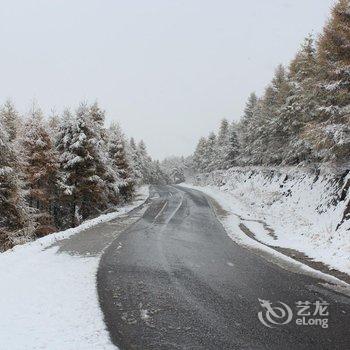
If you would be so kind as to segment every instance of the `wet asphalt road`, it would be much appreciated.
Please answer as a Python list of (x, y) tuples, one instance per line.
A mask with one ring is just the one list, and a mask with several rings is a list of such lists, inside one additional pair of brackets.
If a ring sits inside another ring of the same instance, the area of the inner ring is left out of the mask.
[[(158, 186), (151, 189), (151, 204), (142, 217), (118, 236), (102, 256), (97, 277), (99, 298), (112, 341), (122, 349), (315, 349), (350, 349), (350, 299), (322, 286), (321, 281), (305, 275), (289, 272), (267, 261), (255, 253), (234, 243), (227, 235), (214, 213), (209, 199), (201, 192), (177, 186)], [(328, 302), (328, 321), (329, 327), (296, 325), (296, 301)], [(258, 298), (275, 302), (281, 301), (290, 306), (294, 315), (288, 324), (268, 328), (259, 321), (258, 312), (262, 310)]]

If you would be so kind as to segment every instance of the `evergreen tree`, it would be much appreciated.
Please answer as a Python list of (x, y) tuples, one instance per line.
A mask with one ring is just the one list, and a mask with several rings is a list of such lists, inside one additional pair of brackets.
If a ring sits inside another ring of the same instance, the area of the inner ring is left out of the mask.
[(0, 121), (0, 252), (10, 248), (11, 248), (15, 245), (30, 240), (32, 235), (29, 214), (30, 214), (29, 209), (25, 201), (21, 181), (18, 172), (18, 166), (15, 165), (18, 163), (17, 155), (10, 142), (11, 137), (7, 133), (4, 127)]
[(2, 107), (0, 111), (0, 119), (2, 123), (2, 125), (5, 129), (8, 135), (9, 139), (10, 142), (14, 142), (17, 138), (18, 134), (18, 130), (20, 126), (20, 119), (16, 110), (11, 100), (7, 100)]
[(350, 5), (349, 0), (340, 0), (334, 7), (332, 11), (332, 15), (322, 34), (318, 43), (318, 60), (321, 67), (321, 88), (322, 102), (319, 115), (318, 138), (320, 140), (318, 144), (321, 155), (326, 160), (333, 160), (337, 162), (342, 162), (347, 161), (350, 150), (350, 41)]
[(159, 161), (157, 160), (153, 161), (152, 162), (152, 180), (151, 184), (153, 184), (164, 185), (172, 182), (170, 178), (167, 173), (163, 170), (161, 165)]
[(58, 159), (59, 167), (57, 183), (56, 199), (54, 207), (55, 225), (61, 229), (72, 227), (75, 219), (72, 219), (73, 203), (72, 198), (73, 188), (70, 184), (69, 173), (68, 169), (65, 169), (68, 158), (69, 150), (69, 141), (73, 136), (73, 127), (74, 117), (69, 109), (65, 109), (59, 120), (57, 132), (54, 136), (54, 143), (56, 151), (58, 154)]
[(235, 123), (233, 121), (229, 128), (228, 133), (228, 139), (229, 143), (228, 148), (228, 154), (227, 158), (228, 160), (226, 169), (233, 166), (238, 164), (238, 159), (240, 152), (240, 147), (238, 135), (238, 125)]
[(296, 85), (307, 85), (310, 83), (315, 83), (315, 78), (318, 73), (318, 69), (316, 59), (316, 50), (314, 40), (312, 35), (310, 33), (305, 39), (295, 57), (291, 62), (289, 68), (289, 73), (291, 81)]
[(48, 131), (51, 137), (53, 144), (55, 139), (55, 138), (59, 130), (60, 122), (60, 118), (58, 114), (56, 113), (54, 109), (52, 109), (51, 114), (48, 119)]
[(139, 183), (146, 184), (163, 184), (168, 182), (168, 179), (166, 175), (162, 170), (158, 161), (153, 161), (147, 152), (147, 148), (143, 140), (140, 141), (136, 147), (134, 139), (131, 139), (131, 142), (130, 142), (133, 155), (134, 173), (136, 174), (140, 174)]
[(138, 148), (133, 137), (130, 140), (128, 151), (129, 155), (130, 160), (131, 158), (130, 164), (132, 165), (133, 173), (135, 177), (135, 179), (138, 184), (142, 184), (144, 182), (143, 173), (143, 166), (140, 153)]
[[(105, 116), (105, 111), (100, 108), (97, 102), (96, 102), (90, 106), (89, 111), (91, 118), (94, 123), (99, 126), (100, 130), (100, 131), (104, 130)], [(105, 136), (105, 133), (101, 133), (104, 134), (101, 136)]]
[(28, 202), (31, 207), (35, 209), (34, 214), (34, 220), (38, 226), (36, 231), (36, 235), (41, 236), (54, 231), (52, 213), (52, 208), (54, 197), (54, 190), (56, 185), (58, 166), (58, 162), (57, 155), (53, 147), (41, 110), (37, 108), (33, 107), (29, 117), (24, 126), (25, 132), (21, 141), (22, 148), (22, 152), (24, 156), (24, 171), (25, 179), (28, 189)]
[(275, 165), (281, 163), (283, 159), (282, 149), (286, 139), (286, 135), (284, 130), (282, 110), (290, 94), (290, 86), (285, 69), (282, 65), (278, 65), (271, 83), (265, 90), (263, 97), (257, 101), (252, 96), (248, 102), (246, 110), (251, 113), (245, 117), (243, 124), (240, 128), (242, 148), (242, 154), (240, 158), (243, 162), (248, 164), (267, 165), (271, 164)]
[(133, 196), (135, 185), (131, 167), (130, 167), (125, 146), (126, 142), (123, 134), (118, 124), (112, 124), (109, 129), (108, 145), (109, 155), (113, 167), (117, 173), (118, 179), (118, 184), (120, 195), (126, 200), (130, 200)]
[(106, 176), (105, 158), (103, 152), (101, 152), (99, 136), (95, 129), (96, 124), (90, 116), (89, 109), (85, 104), (81, 104), (73, 118), (66, 114), (60, 129), (60, 136), (57, 141), (57, 148), (60, 153), (60, 168), (62, 175), (62, 179), (60, 183), (64, 196), (66, 202), (69, 207), (70, 215), (70, 226), (76, 226), (83, 220), (108, 208), (109, 191), (104, 180)]
[(205, 171), (209, 172), (215, 170), (216, 170), (216, 163), (218, 151), (217, 150), (217, 137), (214, 132), (211, 132), (207, 138), (204, 156), (204, 165)]
[(120, 200), (120, 194), (119, 194), (121, 178), (120, 178), (118, 173), (118, 169), (114, 167), (112, 159), (110, 158), (108, 146), (108, 133), (104, 125), (105, 121), (105, 111), (100, 108), (97, 102), (96, 102), (89, 107), (89, 113), (92, 125), (92, 129), (94, 132), (95, 146), (99, 154), (101, 161), (97, 161), (97, 171), (105, 182), (108, 199), (108, 201), (112, 206), (118, 204)]
[(268, 143), (267, 146), (268, 151), (263, 158), (263, 163), (277, 165), (281, 164), (283, 160), (283, 153), (282, 151), (289, 136), (285, 131), (284, 126), (283, 109), (291, 93), (291, 86), (285, 68), (281, 65), (279, 65), (276, 70), (271, 85), (270, 95), (266, 101), (264, 101), (267, 113), (265, 117), (268, 123), (267, 126), (269, 134), (267, 138)]
[(231, 135), (230, 125), (227, 119), (223, 119), (220, 124), (217, 140), (217, 147), (216, 151), (217, 155), (216, 162), (216, 169), (227, 169), (232, 166), (234, 162), (233, 155), (231, 147), (231, 139), (230, 141)]
[(281, 112), (284, 134), (287, 136), (283, 154), (283, 164), (291, 164), (308, 163), (316, 160), (314, 153), (311, 135), (314, 129), (309, 126), (314, 124), (317, 109), (319, 104), (316, 87), (317, 85), (318, 69), (316, 61), (316, 53), (312, 36), (308, 36), (304, 41), (299, 51), (291, 63), (289, 69), (289, 75), (291, 90), (291, 94)]
[(151, 181), (151, 176), (152, 178), (151, 169), (151, 161), (147, 153), (146, 145), (145, 144), (143, 140), (140, 140), (140, 141), (137, 146), (137, 154), (139, 158), (140, 166), (142, 177), (142, 182), (147, 184), (152, 182)]
[(238, 132), (239, 142), (241, 146), (241, 151), (239, 156), (240, 160), (243, 164), (248, 163), (251, 158), (252, 154), (252, 144), (256, 138), (254, 126), (255, 122), (254, 118), (258, 117), (257, 116), (256, 111), (257, 111), (258, 99), (254, 91), (249, 97), (244, 110), (244, 113), (238, 126)]
[(143, 184), (145, 179), (144, 178), (142, 157), (139, 150), (133, 137), (132, 137), (129, 142), (129, 146), (127, 149), (127, 154), (129, 158), (129, 163), (131, 164), (136, 183), (139, 184)]
[(257, 106), (258, 100), (257, 96), (255, 92), (252, 92), (249, 97), (246, 105), (244, 111), (244, 116), (243, 114), (242, 122), (244, 122), (249, 123), (249, 119), (250, 120), (253, 118), (256, 106)]
[(197, 171), (201, 172), (205, 172), (206, 170), (206, 163), (205, 156), (206, 152), (207, 142), (206, 138), (202, 137), (201, 137), (198, 142), (196, 149), (193, 156), (193, 161), (194, 167)]
[(250, 132), (249, 145), (246, 144), (248, 157), (246, 161), (247, 164), (261, 165), (266, 164), (270, 161), (271, 155), (269, 154), (272, 141), (271, 131), (270, 127), (274, 122), (271, 118), (276, 111), (276, 97), (275, 99), (276, 91), (270, 84), (265, 90), (263, 97), (258, 102), (255, 108), (254, 115), (250, 123)]
[(135, 141), (133, 137), (132, 136), (130, 140), (125, 140), (125, 155), (131, 171), (133, 180), (136, 187), (136, 185), (141, 183), (142, 178), (140, 161), (138, 156), (137, 149)]

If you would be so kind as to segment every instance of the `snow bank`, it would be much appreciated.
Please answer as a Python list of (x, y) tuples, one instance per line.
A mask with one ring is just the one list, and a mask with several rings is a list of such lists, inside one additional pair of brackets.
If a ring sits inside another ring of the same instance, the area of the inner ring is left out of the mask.
[(315, 260), (320, 261), (331, 267), (350, 274), (350, 221), (347, 217), (350, 196), (348, 189), (350, 182), (350, 174), (336, 175), (329, 170), (315, 171), (297, 168), (275, 168), (271, 169), (256, 167), (232, 168), (226, 171), (218, 171), (198, 176), (194, 183), (209, 189), (219, 202), (224, 204), (228, 210), (240, 216), (244, 221), (244, 225), (250, 229), (258, 240), (269, 245), (294, 249), (304, 253)]
[(98, 263), (98, 258), (82, 258), (74, 257), (64, 254), (55, 254), (58, 248), (53, 248), (39, 253), (30, 249), (12, 253), (0, 258), (1, 269), (0, 273), (1, 289), (0, 310), (1, 308), (0, 329), (1, 346), (5, 349), (17, 350), (28, 349), (50, 349), (54, 350), (69, 349), (113, 349), (103, 322), (103, 315), (99, 308), (95, 284), (95, 273)]
[(64, 253), (56, 254), (59, 247), (47, 248), (58, 240), (63, 239), (103, 222), (109, 221), (133, 209), (148, 197), (148, 187), (142, 187), (139, 193), (140, 200), (131, 205), (119, 208), (117, 212), (101, 216), (95, 219), (87, 221), (78, 227), (50, 235), (38, 240), (12, 249), (0, 255), (0, 279), (1, 283), (0, 300), (0, 340), (2, 349), (20, 350), (27, 349), (74, 350), (115, 349), (115, 346), (111, 343), (103, 321), (103, 316), (99, 306), (95, 282), (95, 277), (100, 257), (86, 257), (72, 256)]

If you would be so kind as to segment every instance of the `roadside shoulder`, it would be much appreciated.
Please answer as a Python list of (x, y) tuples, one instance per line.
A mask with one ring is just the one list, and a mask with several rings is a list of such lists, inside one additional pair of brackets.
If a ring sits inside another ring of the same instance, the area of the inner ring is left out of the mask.
[(275, 242), (274, 235), (274, 230), (265, 222), (258, 219), (256, 220), (251, 217), (247, 218), (243, 217), (241, 211), (239, 214), (234, 212), (227, 202), (229, 200), (227, 194), (220, 191), (220, 190), (207, 187), (196, 186), (182, 183), (181, 186), (198, 190), (206, 194), (218, 219), (224, 227), (229, 237), (236, 243), (249, 249), (272, 263), (276, 264), (281, 267), (296, 273), (303, 273), (322, 280), (331, 285), (333, 289), (350, 296), (350, 277), (348, 273), (331, 268), (322, 261), (317, 261), (311, 258), (304, 253), (293, 249), (278, 246), (278, 243), (274, 244), (268, 244), (260, 240), (259, 231), (263, 230), (271, 236), (271, 240)]

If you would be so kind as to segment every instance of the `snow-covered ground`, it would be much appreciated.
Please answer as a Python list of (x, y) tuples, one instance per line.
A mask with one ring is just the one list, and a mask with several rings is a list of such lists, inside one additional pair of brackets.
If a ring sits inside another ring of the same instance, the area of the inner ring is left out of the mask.
[[(350, 274), (350, 220), (346, 221), (339, 227), (348, 201), (348, 196), (343, 200), (339, 200), (339, 196), (343, 189), (332, 173), (325, 171), (318, 175), (306, 170), (291, 168), (278, 169), (273, 171), (259, 168), (233, 168), (226, 171), (219, 171), (197, 177), (195, 184), (200, 185), (194, 187), (203, 191), (214, 198), (224, 209), (231, 213), (224, 223), (232, 238), (246, 241), (253, 241), (241, 232), (238, 227), (241, 222), (253, 233), (256, 239), (268, 245), (294, 249), (303, 253), (317, 261), (322, 262), (335, 269)], [(349, 174), (343, 181), (344, 185), (349, 178)]]
[(71, 255), (64, 253), (57, 254), (58, 247), (49, 247), (55, 242), (71, 236), (104, 222), (110, 221), (140, 205), (148, 196), (148, 187), (140, 187), (138, 194), (138, 200), (131, 205), (119, 208), (117, 212), (111, 213), (86, 222), (78, 227), (50, 235), (0, 254), (0, 345), (0, 349), (22, 350), (27, 349), (74, 350), (115, 349), (114, 345), (110, 342), (105, 326), (102, 313), (99, 306), (95, 282), (95, 277), (99, 261), (99, 256), (84, 257)]

